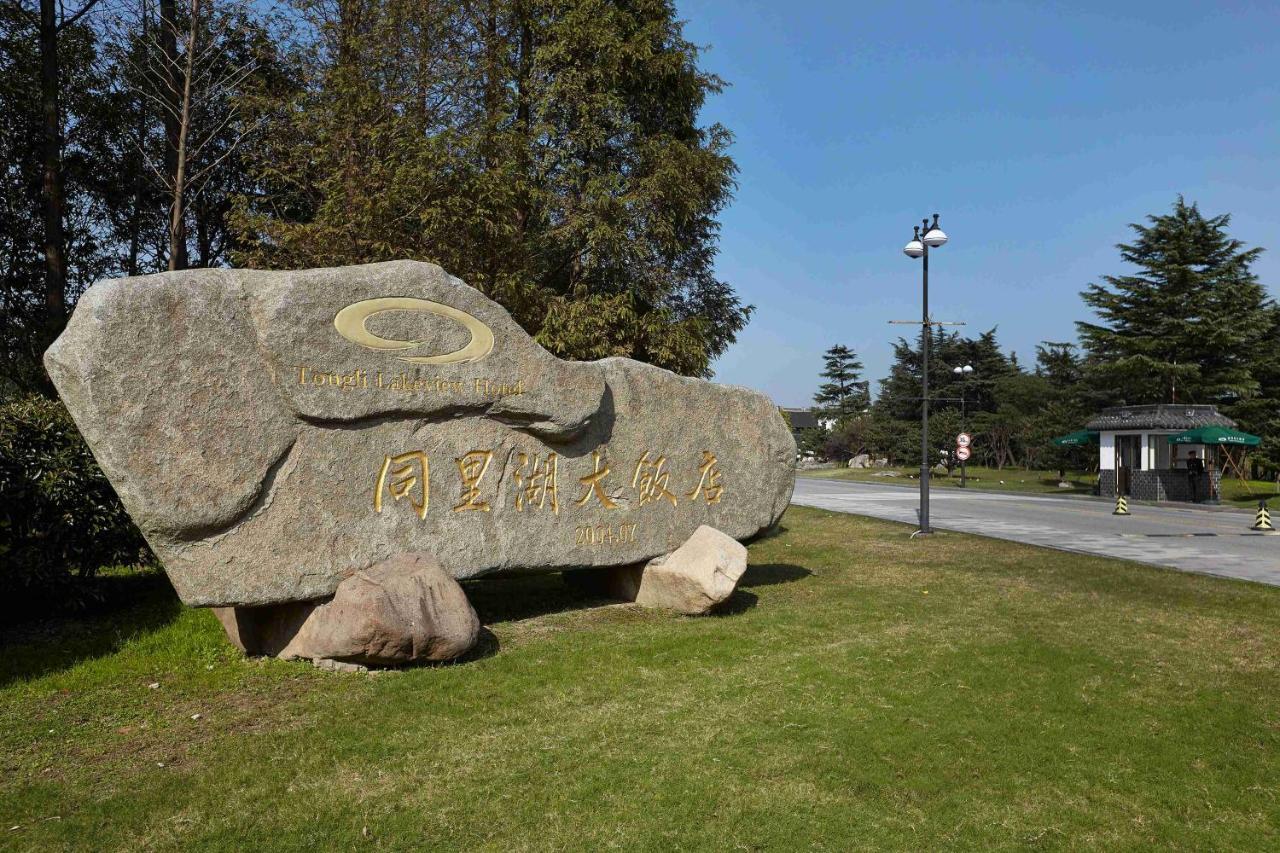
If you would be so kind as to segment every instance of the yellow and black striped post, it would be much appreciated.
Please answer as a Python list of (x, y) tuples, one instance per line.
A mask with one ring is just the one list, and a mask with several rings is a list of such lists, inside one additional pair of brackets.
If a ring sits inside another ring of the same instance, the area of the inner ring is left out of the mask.
[(1256, 514), (1254, 524), (1250, 529), (1256, 531), (1273, 533), (1277, 531), (1272, 524), (1270, 514), (1265, 501), (1260, 500)]
[(1112, 515), (1125, 516), (1131, 515), (1128, 508), (1127, 498), (1124, 495), (1117, 493), (1116, 505)]

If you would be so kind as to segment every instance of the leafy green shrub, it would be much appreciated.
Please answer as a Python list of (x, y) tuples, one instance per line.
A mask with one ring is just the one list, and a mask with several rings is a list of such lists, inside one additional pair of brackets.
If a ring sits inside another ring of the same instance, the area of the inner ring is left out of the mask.
[(62, 403), (36, 396), (0, 404), (0, 612), (7, 616), (84, 605), (93, 598), (92, 578), (100, 566), (123, 562), (134, 563), (147, 554), (145, 543), (97, 464)]

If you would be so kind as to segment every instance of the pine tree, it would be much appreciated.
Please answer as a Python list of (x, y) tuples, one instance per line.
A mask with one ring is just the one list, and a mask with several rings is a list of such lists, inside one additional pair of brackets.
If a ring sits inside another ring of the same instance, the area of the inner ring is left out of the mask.
[(1039, 463), (1058, 469), (1064, 477), (1066, 470), (1086, 467), (1097, 459), (1097, 451), (1082, 447), (1063, 448), (1052, 445), (1052, 439), (1079, 430), (1092, 411), (1086, 399), (1083, 364), (1076, 345), (1072, 343), (1044, 341), (1035, 348), (1037, 352), (1035, 374), (1044, 384), (1033, 418), (1041, 441), (1035, 449)]
[(828, 381), (822, 384), (813, 399), (821, 413), (840, 422), (869, 405), (869, 383), (861, 379), (863, 366), (852, 349), (843, 345), (834, 345), (824, 353), (824, 369), (820, 376)]
[[(999, 379), (1017, 371), (1010, 358), (1001, 351), (994, 329), (981, 333), (975, 338), (965, 338), (954, 332), (937, 329), (932, 334), (930, 348), (930, 383), (931, 411), (937, 412), (961, 407), (960, 399), (963, 395), (966, 412), (996, 411), (995, 389)], [(918, 421), (920, 417), (920, 355), (918, 343), (900, 338), (894, 345), (894, 360), (888, 376), (881, 382), (877, 406), (892, 417), (906, 421)], [(973, 366), (972, 373), (957, 376), (952, 370), (965, 365)]]
[[(1250, 452), (1249, 457), (1255, 464), (1259, 473), (1269, 478), (1280, 478), (1280, 359), (1275, 358), (1274, 351), (1257, 360), (1254, 373), (1259, 382), (1260, 388), (1258, 395), (1230, 407), (1228, 413), (1238, 421), (1240, 428), (1263, 438), (1261, 446)], [(1280, 341), (1280, 304), (1271, 308), (1270, 332), (1267, 336), (1273, 347)]]
[(294, 0), (318, 40), (306, 90), (267, 109), (267, 143), (255, 152), (256, 193), (246, 197), (236, 217), (242, 246), (237, 263), (259, 267), (321, 266), (407, 258), (436, 262), (499, 302), (543, 345), (562, 357), (588, 359), (622, 354), (691, 375), (709, 375), (711, 363), (745, 326), (750, 310), (714, 272), (719, 213), (731, 197), (736, 167), (726, 151), (732, 136), (721, 125), (700, 126), (697, 114), (722, 81), (698, 67), (699, 49), (684, 38), (672, 0), (479, 0), (440, 4), (380, 0), (347, 4)]
[(1105, 389), (1112, 402), (1140, 403), (1171, 402), (1231, 404), (1251, 398), (1261, 391), (1255, 372), (1268, 342), (1270, 299), (1250, 268), (1263, 249), (1246, 247), (1228, 234), (1229, 214), (1205, 218), (1196, 206), (1179, 197), (1169, 214), (1148, 216), (1149, 225), (1131, 224), (1136, 240), (1118, 245), (1122, 260), (1138, 268), (1136, 274), (1103, 277), (1104, 284), (1090, 284), (1081, 296), (1095, 311), (1102, 322), (1077, 324), (1087, 355), (1091, 386)]

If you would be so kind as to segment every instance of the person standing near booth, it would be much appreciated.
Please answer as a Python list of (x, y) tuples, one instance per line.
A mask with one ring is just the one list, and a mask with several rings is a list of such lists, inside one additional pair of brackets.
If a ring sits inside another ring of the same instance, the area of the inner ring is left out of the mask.
[(1194, 450), (1190, 450), (1186, 463), (1192, 499), (1193, 502), (1199, 502), (1198, 489), (1199, 477), (1205, 470), (1203, 461), (1198, 458)]

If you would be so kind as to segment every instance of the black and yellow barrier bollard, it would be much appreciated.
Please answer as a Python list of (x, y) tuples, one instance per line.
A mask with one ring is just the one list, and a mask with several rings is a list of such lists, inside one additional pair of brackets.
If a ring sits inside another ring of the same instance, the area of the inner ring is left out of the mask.
[(1117, 493), (1116, 505), (1112, 515), (1125, 516), (1130, 515), (1127, 502), (1127, 498), (1123, 495)]
[(1271, 533), (1275, 533), (1276, 529), (1272, 524), (1269, 510), (1265, 501), (1260, 500), (1253, 525), (1250, 529), (1255, 531)]

